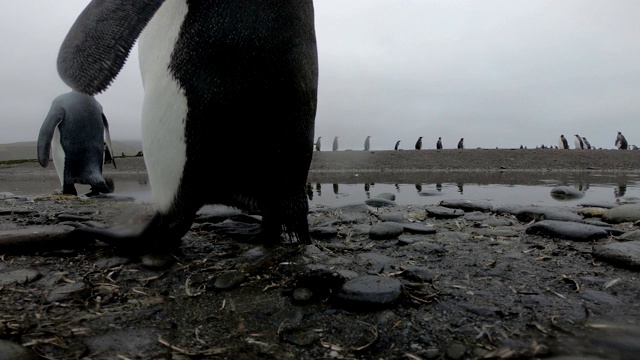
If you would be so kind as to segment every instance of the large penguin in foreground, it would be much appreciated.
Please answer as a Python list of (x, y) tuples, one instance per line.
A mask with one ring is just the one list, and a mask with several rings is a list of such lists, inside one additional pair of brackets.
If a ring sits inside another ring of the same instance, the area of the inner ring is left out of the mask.
[(47, 167), (53, 149), (53, 162), (62, 187), (62, 194), (77, 195), (75, 184), (86, 184), (91, 185), (91, 192), (86, 195), (94, 195), (113, 192), (113, 185), (111, 181), (106, 181), (102, 174), (105, 149), (105, 144), (112, 149), (107, 118), (104, 115), (102, 107), (94, 97), (74, 91), (55, 97), (49, 111), (40, 129), (37, 144), (37, 156), (41, 167)]
[[(279, 241), (284, 231), (290, 241), (310, 242), (307, 219), (308, 205), (305, 190), (307, 175), (312, 156), (317, 96), (318, 68), (313, 5), (311, 0), (219, 0), (161, 0), (139, 1), (93, 0), (76, 20), (61, 47), (58, 59), (58, 70), (63, 80), (74, 89), (91, 94), (105, 90), (120, 70), (139, 34), (139, 59), (145, 95), (142, 113), (143, 151), (153, 197), (157, 210), (149, 224), (140, 233), (124, 235), (92, 229), (82, 229), (111, 244), (136, 247), (141, 252), (164, 251), (179, 244), (179, 240), (189, 229), (199, 208), (206, 204), (223, 204), (263, 214), (261, 238)], [(242, 143), (262, 143), (266, 137), (270, 144), (255, 153), (240, 150)], [(256, 178), (260, 178), (260, 186), (256, 186)]]

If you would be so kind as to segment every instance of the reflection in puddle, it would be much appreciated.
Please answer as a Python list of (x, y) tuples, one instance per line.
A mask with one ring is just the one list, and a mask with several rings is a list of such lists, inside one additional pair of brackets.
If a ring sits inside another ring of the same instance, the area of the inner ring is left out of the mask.
[[(472, 176), (463, 177), (459, 173), (443, 174), (453, 180), (447, 181), (439, 178), (435, 181), (410, 181), (415, 179), (406, 178), (397, 182), (372, 182), (342, 181), (312, 181), (307, 184), (306, 192), (310, 205), (338, 206), (359, 203), (383, 193), (395, 194), (396, 203), (404, 205), (429, 205), (436, 204), (443, 200), (461, 199), (490, 201), (493, 205), (504, 205), (515, 204), (528, 205), (571, 206), (585, 203), (626, 202), (640, 197), (640, 177), (636, 174), (616, 174), (609, 176), (598, 174), (591, 174), (587, 176), (583, 174), (543, 174), (548, 177), (535, 177), (530, 175), (521, 179), (512, 175), (507, 179)], [(60, 188), (57, 178), (12, 181), (3, 178), (0, 182), (0, 192), (8, 192), (18, 195), (48, 195)], [(125, 179), (115, 180), (115, 195), (135, 198), (138, 203), (152, 203), (152, 198), (150, 189), (146, 179)], [(551, 194), (552, 189), (561, 186), (569, 187), (584, 194), (583, 198), (560, 198)], [(89, 185), (75, 185), (81, 195), (89, 191)]]
[[(537, 186), (529, 185), (516, 185), (494, 184), (485, 185), (456, 183), (418, 184), (375, 184), (371, 183), (359, 184), (309, 184), (307, 189), (316, 190), (307, 192), (310, 205), (319, 205), (338, 206), (359, 203), (383, 193), (390, 193), (395, 195), (397, 204), (426, 205), (436, 204), (443, 200), (460, 199), (489, 201), (495, 205), (507, 205), (511, 204), (556, 206), (577, 205), (583, 203), (597, 203), (626, 202), (640, 197), (640, 184), (635, 182), (630, 185), (626, 184), (622, 185), (606, 184), (593, 185), (585, 184), (563, 185), (572, 189), (580, 195), (569, 196), (559, 196), (551, 191), (558, 186), (552, 183)], [(322, 192), (323, 188), (332, 187), (332, 192)]]

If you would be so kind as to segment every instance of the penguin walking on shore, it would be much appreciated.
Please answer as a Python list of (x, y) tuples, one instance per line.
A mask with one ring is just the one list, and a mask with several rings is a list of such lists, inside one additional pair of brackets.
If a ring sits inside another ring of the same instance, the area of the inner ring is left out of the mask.
[(591, 145), (590, 144), (587, 140), (586, 137), (582, 137), (582, 140), (584, 145), (586, 149), (591, 149)]
[[(262, 215), (261, 230), (256, 239), (277, 243), (284, 237), (289, 242), (311, 243), (307, 215), (306, 180), (312, 157), (318, 82), (318, 63), (313, 2), (309, 0), (265, 1), (252, 0), (188, 1), (183, 0), (161, 1), (92, 0), (72, 26), (60, 49), (57, 62), (59, 75), (72, 89), (92, 95), (104, 91), (112, 82), (124, 64), (133, 45), (138, 41), (139, 61), (144, 88), (144, 104), (142, 110), (143, 152), (156, 213), (143, 230), (126, 235), (99, 229), (77, 229), (113, 245), (143, 252), (165, 252), (177, 246), (190, 228), (199, 209), (205, 204), (222, 204)], [(260, 144), (266, 136), (272, 140), (258, 152), (229, 153), (228, 149), (240, 143)], [(255, 186), (256, 173), (261, 175), (261, 188)], [(211, 164), (215, 164), (213, 176)]]
[(621, 132), (618, 132), (615, 143), (615, 145), (618, 149), (623, 150), (627, 150), (628, 148), (628, 144), (626, 139), (622, 134)]
[(560, 149), (569, 149), (568, 141), (567, 140), (562, 133), (558, 141), (558, 145)]
[(371, 150), (370, 149), (370, 140), (371, 136), (367, 136), (365, 140), (364, 146), (364, 150), (367, 151)]
[(315, 150), (317, 151), (321, 151), (321, 140), (322, 136), (318, 137), (315, 143)]
[(457, 145), (457, 148), (460, 149), (464, 149), (464, 138), (461, 138)]
[(417, 141), (415, 145), (415, 149), (418, 150), (420, 150), (422, 147), (422, 138), (424, 137), (420, 136)]
[(402, 141), (398, 140), (395, 145), (394, 150), (398, 150), (399, 148), (400, 142)]
[(575, 148), (576, 149), (585, 149), (585, 146), (583, 142), (581, 137), (577, 134), (576, 133), (574, 142)]
[(53, 149), (53, 162), (62, 187), (62, 193), (66, 195), (78, 195), (74, 184), (87, 184), (91, 186), (91, 191), (85, 195), (90, 196), (102, 193), (111, 193), (114, 189), (112, 180), (103, 178), (102, 172), (105, 159), (105, 150), (108, 149), (111, 162), (116, 167), (113, 157), (108, 121), (99, 102), (94, 97), (76, 91), (72, 91), (54, 98), (49, 111), (40, 129), (37, 144), (37, 156), (41, 167), (47, 167)]
[(333, 141), (332, 147), (332, 151), (338, 151), (338, 136), (336, 136)]
[(442, 149), (442, 144), (441, 137), (439, 137), (437, 141), (436, 148), (437, 149), (439, 150)]

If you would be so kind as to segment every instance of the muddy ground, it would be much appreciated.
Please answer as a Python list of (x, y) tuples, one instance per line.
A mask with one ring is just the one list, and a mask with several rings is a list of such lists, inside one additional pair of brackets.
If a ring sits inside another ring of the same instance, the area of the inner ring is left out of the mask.
[[(509, 224), (510, 235), (481, 235), (480, 214), (469, 212), (469, 217), (450, 219), (427, 218), (423, 208), (402, 204), (383, 208), (334, 209), (309, 213), (310, 227), (333, 227), (337, 233), (316, 237), (312, 246), (282, 245), (274, 248), (252, 243), (243, 234), (229, 235), (208, 221), (194, 223), (169, 267), (159, 269), (88, 238), (63, 249), (48, 249), (46, 240), (16, 253), (7, 251), (0, 259), (0, 341), (0, 353), (12, 351), (14, 344), (45, 359), (185, 359), (190, 358), (263, 359), (415, 359), (550, 358), (568, 355), (606, 359), (636, 359), (640, 351), (640, 280), (636, 269), (619, 268), (593, 256), (593, 246), (616, 240), (572, 241), (524, 233), (528, 224), (508, 215), (485, 213), (493, 220)], [(309, 178), (315, 182), (354, 181), (362, 182), (392, 176), (457, 176), (464, 172), (476, 177), (488, 172), (530, 173), (561, 170), (634, 174), (640, 169), (640, 152), (605, 150), (430, 150), (426, 151), (316, 152)], [(122, 201), (55, 196), (52, 192), (0, 199), (0, 230), (12, 237), (30, 231), (69, 233), (70, 223), (87, 222), (106, 225), (143, 223), (153, 211), (151, 205)], [(402, 284), (400, 296), (382, 304), (371, 301), (348, 303), (336, 296), (344, 282), (364, 274), (389, 278)], [(397, 213), (406, 222), (434, 225), (436, 234), (405, 233), (393, 239), (372, 240), (365, 229)], [(48, 181), (56, 176), (53, 168), (43, 169), (36, 163), (0, 166), (0, 182), (36, 176)], [(119, 177), (145, 178), (142, 158), (118, 158), (118, 170), (107, 167), (104, 172), (117, 182)], [(635, 229), (633, 222), (614, 225), (622, 231)], [(246, 223), (249, 218), (236, 218), (236, 223)]]

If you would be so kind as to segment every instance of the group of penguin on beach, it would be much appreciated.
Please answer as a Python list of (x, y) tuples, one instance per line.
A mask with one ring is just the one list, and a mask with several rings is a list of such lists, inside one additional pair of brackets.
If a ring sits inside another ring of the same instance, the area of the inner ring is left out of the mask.
[[(322, 151), (321, 141), (322, 137), (321, 136), (317, 138), (314, 144), (315, 151)], [(367, 151), (371, 150), (370, 143), (371, 136), (367, 136), (364, 143), (364, 150)], [(421, 135), (417, 140), (414, 147), (417, 150), (421, 150), (423, 146), (422, 140), (423, 138)], [(333, 142), (332, 147), (332, 151), (338, 151), (339, 147), (338, 136), (335, 136)], [(436, 143), (436, 149), (443, 149), (442, 140), (440, 136)], [(464, 149), (464, 138), (461, 138), (458, 143), (457, 146), (458, 149)], [(399, 150), (401, 140), (399, 140), (395, 143), (394, 150)]]
[[(634, 145), (629, 145), (626, 139), (622, 133), (618, 132), (615, 142), (616, 147), (621, 150), (638, 150), (638, 147)], [(575, 137), (575, 149), (596, 149), (587, 141), (586, 137), (582, 137), (576, 134)], [(569, 144), (567, 139), (562, 134), (558, 141), (558, 146), (555, 146), (555, 149), (569, 149)], [(368, 151), (372, 148), (370, 146), (371, 136), (367, 136), (364, 143), (364, 151)], [(338, 135), (333, 139), (332, 151), (339, 151)], [(422, 140), (423, 138), (421, 135), (417, 140), (414, 147), (417, 150), (421, 150), (423, 146)], [(315, 151), (321, 151), (321, 141), (322, 137), (320, 135), (315, 142)], [(443, 149), (442, 140), (440, 136), (436, 143), (436, 149)], [(457, 145), (457, 149), (464, 149), (464, 138), (461, 138)], [(401, 140), (399, 140), (395, 143), (394, 150), (399, 150)], [(544, 145), (535, 148), (550, 149), (554, 147), (550, 146), (548, 147)], [(521, 144), (520, 149), (526, 149)]]

